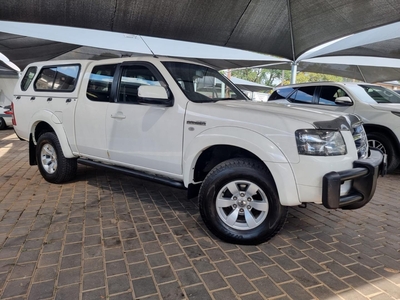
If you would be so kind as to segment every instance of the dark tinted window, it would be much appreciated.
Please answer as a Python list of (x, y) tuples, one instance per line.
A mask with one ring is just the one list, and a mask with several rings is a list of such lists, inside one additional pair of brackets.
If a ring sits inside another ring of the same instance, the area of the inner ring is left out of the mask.
[(360, 83), (360, 87), (362, 87), (369, 96), (378, 103), (400, 103), (400, 95), (392, 90), (379, 86), (367, 85), (361, 85)]
[(281, 88), (274, 91), (268, 99), (268, 101), (274, 100), (278, 100), (285, 99), (294, 91), (294, 88), (289, 87), (287, 88)]
[(42, 68), (35, 83), (35, 89), (40, 90), (68, 91), (74, 91), (76, 83), (79, 72), (79, 65), (69, 65), (67, 66), (62, 66), (46, 67)]
[(88, 99), (95, 101), (109, 101), (110, 97), (111, 87), (117, 64), (111, 65), (102, 65), (94, 67), (91, 73), (89, 80), (86, 94), (87, 94)]
[(24, 91), (26, 91), (30, 85), (36, 73), (37, 69), (36, 67), (30, 67), (25, 74), (21, 82), (21, 89)]
[(289, 101), (291, 102), (298, 103), (311, 103), (313, 102), (313, 98), (315, 87), (300, 87), (296, 92), (289, 97)]
[(127, 66), (122, 69), (122, 75), (120, 81), (118, 96), (118, 102), (133, 103), (138, 103), (138, 90), (139, 86), (144, 85), (152, 85), (161, 86), (160, 81), (156, 77), (154, 73), (147, 67), (142, 65), (136, 65), (134, 66)]
[(338, 87), (332, 86), (322, 86), (321, 88), (319, 100), (319, 104), (324, 105), (331, 105), (335, 106), (336, 105), (335, 100), (336, 98), (344, 96), (348, 96), (346, 92), (342, 89)]

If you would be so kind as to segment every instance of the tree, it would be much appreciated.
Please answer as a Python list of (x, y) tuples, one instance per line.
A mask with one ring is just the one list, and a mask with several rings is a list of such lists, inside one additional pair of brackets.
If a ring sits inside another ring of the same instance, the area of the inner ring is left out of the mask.
[(266, 85), (267, 86), (275, 86), (282, 81), (282, 75), (285, 79), (289, 79), (290, 73), (289, 71), (284, 71), (276, 69), (251, 68), (250, 68), (246, 69), (231, 70), (231, 74), (232, 76), (236, 77), (253, 82)]
[[(287, 70), (269, 69), (257, 68), (249, 68), (245, 69), (232, 70), (231, 73), (232, 76), (253, 82), (270, 86), (285, 85), (290, 84), (291, 72)], [(298, 72), (297, 74), (296, 83), (312, 82), (321, 81), (337, 81), (341, 82), (344, 81), (344, 78), (338, 76), (323, 74), (307, 72)]]

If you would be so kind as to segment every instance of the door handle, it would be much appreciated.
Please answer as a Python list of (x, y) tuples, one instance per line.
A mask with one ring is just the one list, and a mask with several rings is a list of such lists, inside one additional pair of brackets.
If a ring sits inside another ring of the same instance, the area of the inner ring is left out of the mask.
[(16, 98), (17, 100), (21, 99), (21, 96), (17, 96)]
[(50, 96), (48, 99), (47, 97), (47, 101), (52, 101), (52, 98)]
[(112, 113), (111, 118), (120, 119), (124, 119), (127, 117), (121, 113), (116, 113), (118, 114), (113, 114)]
[(69, 97), (67, 100), (66, 98), (66, 103), (68, 103), (72, 101), (71, 97), (70, 99)]
[(35, 100), (35, 97), (33, 96), (29, 99), (31, 100)]

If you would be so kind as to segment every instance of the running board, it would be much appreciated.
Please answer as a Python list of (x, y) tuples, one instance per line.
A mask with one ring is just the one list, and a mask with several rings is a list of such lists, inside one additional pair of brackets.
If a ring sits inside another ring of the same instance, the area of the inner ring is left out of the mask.
[(162, 184), (181, 189), (186, 189), (182, 182), (177, 181), (168, 179), (166, 178), (160, 177), (135, 170), (130, 169), (122, 167), (112, 165), (108, 165), (90, 160), (80, 158), (76, 161), (81, 164), (90, 166), (103, 168), (115, 171), (131, 176)]

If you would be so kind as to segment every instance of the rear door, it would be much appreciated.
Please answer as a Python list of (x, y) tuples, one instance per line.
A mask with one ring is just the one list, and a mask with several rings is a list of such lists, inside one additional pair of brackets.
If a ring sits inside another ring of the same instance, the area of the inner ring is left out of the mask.
[(102, 65), (100, 64), (93, 67), (90, 71), (89, 77), (83, 79), (79, 101), (77, 105), (75, 114), (76, 142), (79, 153), (83, 156), (104, 161), (110, 159), (107, 151), (106, 122), (106, 115), (109, 104), (111, 100), (111, 89), (117, 64), (108, 64)]
[(347, 92), (342, 88), (338, 86), (330, 85), (323, 85), (318, 88), (316, 95), (318, 107), (317, 108), (326, 110), (344, 112), (349, 113), (353, 113), (356, 105), (350, 105), (336, 104), (335, 102), (336, 98), (345, 96), (349, 96)]

